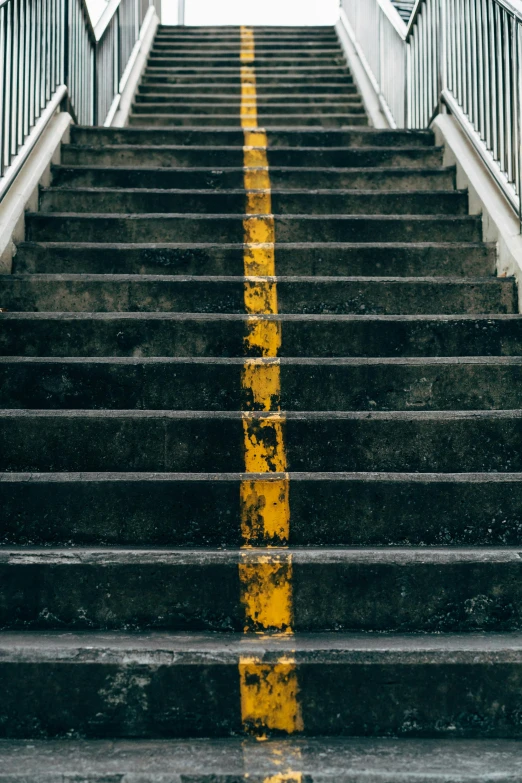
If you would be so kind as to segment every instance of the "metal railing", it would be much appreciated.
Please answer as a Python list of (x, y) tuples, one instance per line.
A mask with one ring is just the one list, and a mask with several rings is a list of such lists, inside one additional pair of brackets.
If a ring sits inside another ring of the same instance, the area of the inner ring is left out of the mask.
[(0, 199), (4, 195), (46, 124), (60, 104), (64, 105), (77, 123), (88, 125), (109, 124), (117, 110), (121, 94), (140, 48), (140, 33), (151, 15), (160, 13), (160, 0), (111, 0), (95, 27), (91, 23), (85, 0), (0, 0)]
[(520, 155), (521, 129), (521, 88), (522, 0), (418, 0), (407, 26), (389, 0), (341, 0), (350, 35), (379, 96), (382, 108), (391, 126), (418, 129), (427, 128), (438, 112), (449, 110), (457, 119), (520, 217), (522, 189)]

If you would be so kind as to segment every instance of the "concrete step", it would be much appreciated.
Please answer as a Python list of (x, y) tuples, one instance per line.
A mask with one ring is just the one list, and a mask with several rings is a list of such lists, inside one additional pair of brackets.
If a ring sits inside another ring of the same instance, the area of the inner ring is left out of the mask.
[[(495, 274), (496, 248), (493, 243), (379, 243), (371, 242), (360, 244), (325, 242), (276, 244), (277, 266), (279, 274), (401, 276), (451, 276), (460, 275), (483, 276)], [(244, 249), (241, 243), (234, 244), (196, 243), (192, 244), (138, 243), (134, 244), (116, 243), (24, 242), (18, 246), (13, 269), (19, 273), (167, 274), (171, 275), (186, 274), (244, 274)]]
[[(455, 189), (455, 168), (449, 168), (345, 168), (326, 168), (270, 167), (270, 181), (273, 192), (279, 188), (288, 190), (309, 189), (338, 189), (382, 191), (400, 191), (406, 198), (409, 191), (442, 191)], [(244, 171), (243, 167), (229, 168), (167, 168), (80, 166), (52, 166), (53, 186), (62, 188), (86, 187), (172, 189), (209, 189), (219, 193), (227, 189), (244, 189)]]
[[(182, 130), (166, 129), (83, 127), (73, 126), (71, 130), (72, 146), (83, 145), (90, 147), (101, 147), (123, 145), (138, 145), (146, 150), (160, 146), (174, 147), (182, 142), (184, 146), (236, 147), (242, 155), (245, 142), (244, 131), (239, 128), (226, 129), (189, 127)], [(434, 137), (431, 132), (419, 131), (359, 129), (289, 129), (282, 127), (270, 132), (267, 142), (270, 155), (275, 149), (293, 147), (348, 148), (369, 148), (369, 153), (374, 153), (376, 148), (383, 148), (387, 151), (398, 147), (401, 152), (404, 147), (408, 153), (411, 148), (427, 148), (426, 152), (433, 152)]]
[[(304, 100), (307, 94), (328, 97), (332, 95), (348, 97), (357, 94), (357, 87), (352, 83), (342, 83), (314, 82), (313, 88), (303, 82), (301, 86), (296, 81), (286, 82), (277, 79), (272, 85), (262, 82), (256, 83), (257, 100), (265, 100), (273, 97)], [(241, 92), (240, 80), (223, 80), (223, 90), (217, 92), (215, 84), (209, 84), (208, 81), (196, 82), (188, 84), (172, 82), (161, 78), (157, 82), (144, 76), (142, 81), (138, 87), (138, 95), (158, 92), (165, 93), (175, 96), (186, 96), (187, 99), (196, 96), (211, 97), (216, 100), (221, 100), (232, 95), (240, 96)]]
[[(216, 103), (210, 104), (206, 102), (187, 104), (172, 103), (168, 94), (159, 99), (152, 95), (147, 95), (133, 106), (133, 115), (150, 114), (186, 114), (192, 117), (204, 115), (229, 116), (235, 119), (240, 113), (241, 106), (240, 102), (232, 103)], [(362, 103), (354, 95), (354, 101), (350, 102), (346, 99), (336, 102), (312, 104), (308, 102), (293, 101), (286, 103), (257, 104), (258, 121), (274, 115), (290, 116), (294, 114), (305, 116), (309, 112), (312, 116), (321, 115), (364, 114), (365, 110)]]
[[(313, 77), (313, 88), (314, 92), (323, 88), (329, 91), (334, 87), (343, 89), (347, 86), (353, 85), (353, 80), (348, 71), (323, 69), (322, 73), (296, 72), (290, 72), (286, 69), (281, 69), (278, 74), (269, 69), (262, 72), (256, 71), (256, 86), (262, 94), (265, 88), (275, 88), (279, 93), (283, 88), (286, 92), (288, 86), (291, 90), (297, 88), (304, 91)], [(232, 68), (227, 71), (223, 69), (218, 73), (215, 69), (184, 72), (158, 68), (146, 70), (142, 78), (142, 84), (159, 83), (172, 84), (191, 86), (194, 92), (199, 91), (199, 86), (202, 82), (213, 86), (213, 91), (220, 91), (221, 86), (227, 90), (233, 85), (240, 91), (240, 76), (237, 68)]]
[[(316, 51), (303, 55), (299, 52), (284, 49), (273, 52), (256, 50), (255, 58), (252, 62), (252, 67), (263, 69), (271, 68), (278, 69), (283, 67), (292, 70), (299, 68), (330, 68), (334, 67), (349, 70), (344, 56), (341, 49), (331, 52)], [(239, 49), (232, 53), (223, 53), (217, 54), (205, 48), (199, 51), (195, 50), (181, 54), (174, 49), (158, 51), (153, 49), (148, 56), (147, 70), (159, 67), (200, 69), (203, 60), (205, 69), (212, 65), (219, 69), (224, 68), (239, 68), (242, 64)]]
[(255, 569), (262, 563), (271, 562), (285, 580), (291, 562), (292, 628), (296, 633), (335, 631), (462, 633), (482, 631), (497, 632), (519, 631), (522, 627), (522, 558), (518, 548), (409, 548), (393, 549), (259, 548), (252, 550), (149, 549), (145, 546), (129, 549), (85, 548), (1, 548), (0, 553), (0, 629), (5, 630), (116, 630), (227, 631), (260, 630), (257, 622), (246, 622), (240, 582), (240, 567)]
[[(237, 214), (222, 215), (212, 214), (115, 214), (40, 212), (26, 214), (27, 239), (34, 241), (125, 242), (242, 242), (245, 234), (244, 216)], [(372, 242), (377, 235), (382, 242), (412, 241), (421, 242), (446, 241), (479, 242), (482, 234), (481, 218), (473, 216), (422, 215), (418, 216), (406, 215), (379, 216), (371, 215), (350, 216), (342, 215), (275, 215), (273, 219), (275, 234), (279, 242), (347, 241), (356, 242)], [(250, 217), (253, 224), (256, 217)]]
[[(240, 472), (245, 469), (243, 457), (244, 450), (243, 413), (231, 411), (141, 411), (75, 410), (39, 411), (1, 410), (0, 431), (3, 447), (0, 456), (0, 471), (5, 472), (98, 472)], [(522, 410), (507, 411), (464, 411), (284, 412), (287, 467), (290, 472), (463, 472), (522, 472)], [(264, 422), (280, 415), (252, 411), (252, 429), (270, 442), (274, 429)]]
[[(134, 313), (1, 313), (3, 328), (0, 334), (0, 356), (41, 356), (202, 357), (239, 357), (244, 355), (244, 338), (248, 333), (250, 316), (232, 314)], [(339, 357), (505, 356), (522, 354), (522, 318), (518, 315), (427, 315), (423, 316), (307, 315), (262, 316), (280, 325), (282, 343), (279, 356), (310, 357)]]
[[(127, 166), (164, 167), (241, 167), (243, 162), (243, 149), (239, 146), (151, 146), (126, 144), (112, 145), (100, 143), (104, 146), (65, 145), (62, 151), (62, 164), (67, 165)], [(438, 167), (442, 166), (442, 152), (441, 148), (401, 147), (279, 147), (268, 150), (270, 166), (339, 167), (375, 167), (379, 166), (403, 168)]]
[[(312, 79), (317, 76), (321, 77), (336, 76), (353, 81), (346, 62), (327, 64), (315, 64), (305, 60), (302, 65), (298, 62), (294, 64), (287, 63), (277, 64), (267, 61), (261, 65), (256, 65), (256, 80), (263, 77), (273, 79), (283, 75), (285, 79), (296, 77), (303, 79)], [(168, 65), (168, 59), (165, 63), (160, 60), (149, 60), (146, 71), (147, 78), (161, 73), (170, 76), (190, 76), (202, 79), (230, 76), (237, 79), (239, 62), (235, 61), (227, 65), (201, 64), (201, 59), (195, 61), (195, 65)]]
[(0, 635), (0, 665), (4, 681), (2, 736), (11, 738), (80, 737), (130, 737), (134, 738), (223, 737), (242, 734), (238, 664), (245, 659), (263, 660), (262, 676), (282, 658), (295, 660), (296, 673), (300, 682), (299, 703), (305, 735), (435, 737), (456, 739), (460, 737), (521, 738), (517, 702), (522, 672), (522, 643), (520, 634), (416, 635), (313, 634), (260, 639), (256, 636), (208, 634), (166, 633), (131, 634), (91, 633), (76, 634), (19, 632)]
[[(215, 473), (82, 473), (5, 473), (0, 476), (0, 497), (2, 504), (2, 524), (0, 539), (2, 545), (63, 546), (139, 546), (180, 547), (237, 547), (241, 545), (240, 486), (244, 480), (267, 479), (267, 474)], [(292, 473), (288, 475), (290, 483), (291, 517), (289, 544), (293, 546), (350, 546), (354, 547), (427, 546), (452, 547), (519, 546), (521, 530), (522, 473)], [(259, 547), (270, 543), (260, 535), (254, 541)], [(271, 474), (274, 479), (282, 478), (281, 474)]]
[[(284, 125), (288, 127), (341, 127), (368, 126), (368, 120), (366, 116), (357, 111), (353, 113), (305, 113), (271, 114), (265, 113), (260, 115), (263, 125), (269, 128)], [(239, 114), (191, 114), (171, 113), (155, 111), (149, 113), (130, 114), (129, 119), (129, 126), (151, 127), (158, 126), (189, 127), (195, 124), (203, 127), (208, 126), (221, 126), (227, 128), (234, 125), (241, 126)]]
[(281, 739), (259, 743), (251, 739), (236, 738), (204, 740), (93, 740), (33, 741), (29, 744), (21, 740), (0, 740), (0, 782), (7, 783), (28, 779), (35, 783), (52, 783), (57, 773), (65, 780), (81, 775), (92, 783), (105, 783), (111, 777), (127, 781), (138, 780), (142, 783), (161, 783), (173, 777), (177, 779), (195, 776), (198, 780), (211, 776), (220, 783), (234, 783), (246, 774), (255, 783), (280, 774), (280, 767), (299, 770), (298, 774), (312, 783), (339, 781), (346, 783), (360, 783), (371, 774), (376, 780), (385, 779), (390, 783), (404, 783), (405, 775), (417, 783), (446, 783), (456, 780), (462, 783), (508, 783), (521, 774), (522, 765), (517, 745), (509, 740), (378, 739), (367, 738)]
[[(65, 188), (54, 187), (40, 191), (40, 209), (44, 212), (104, 213), (108, 214), (137, 213), (215, 213), (222, 211), (227, 214), (244, 212), (246, 201), (244, 189), (220, 190), (209, 188), (202, 190), (175, 189), (109, 188)], [(272, 211), (277, 214), (330, 215), (334, 214), (355, 215), (468, 215), (468, 192), (451, 190), (445, 191), (376, 191), (320, 189), (284, 190), (273, 187), (270, 196)]]
[[(245, 313), (245, 289), (261, 278), (124, 275), (70, 275), (12, 275), (0, 277), (0, 305), (3, 311), (140, 312)], [(427, 314), (486, 313), (493, 314), (516, 313), (518, 309), (517, 293), (514, 278), (381, 278), (284, 276), (262, 279), (277, 284), (277, 300), (279, 313)]]
[[(231, 95), (228, 101), (210, 102), (204, 98), (193, 102), (173, 100), (173, 96), (166, 94), (147, 94), (137, 96), (133, 110), (134, 114), (145, 113), (160, 109), (162, 113), (174, 113), (178, 112), (188, 114), (220, 114), (227, 113), (234, 117), (240, 113), (241, 105), (240, 99), (235, 101)], [(313, 114), (326, 113), (364, 113), (364, 107), (356, 95), (325, 101), (302, 101), (298, 99), (287, 102), (275, 102), (257, 101), (257, 107), (258, 117), (263, 117), (266, 113), (271, 114), (304, 114), (311, 109)]]
[[(209, 104), (217, 106), (225, 104), (240, 106), (241, 102), (241, 96), (239, 92), (231, 90), (223, 94), (218, 94), (206, 92), (185, 94), (174, 86), (160, 85), (156, 86), (152, 85), (140, 85), (134, 100), (138, 103), (148, 100), (164, 101), (177, 104), (181, 103), (188, 106), (196, 104)], [(256, 100), (257, 106), (270, 105), (285, 105), (286, 100), (295, 103), (324, 105), (332, 103), (361, 101), (354, 87), (337, 93), (316, 93), (307, 91), (289, 96), (285, 93), (262, 95), (257, 95)]]
[[(328, 57), (345, 59), (341, 46), (332, 41), (320, 42), (297, 42), (290, 38), (278, 43), (274, 43), (267, 39), (255, 43), (255, 56), (257, 62), (260, 58), (277, 58), (281, 56), (287, 58), (296, 57), (303, 58)], [(222, 41), (209, 45), (208, 41), (202, 42), (193, 41), (189, 42), (175, 42), (157, 38), (151, 49), (151, 56), (171, 56), (181, 59), (185, 57), (204, 56), (211, 59), (240, 58), (241, 45), (239, 41), (233, 42)]]
[[(50, 409), (227, 410), (253, 409), (257, 405), (243, 389), (242, 378), (245, 359), (239, 358), (135, 358), (131, 357), (85, 358), (35, 358), (23, 357), (0, 357), (0, 406), (11, 409)], [(281, 391), (273, 404), (285, 410), (309, 411), (362, 410), (489, 410), (522, 408), (522, 358), (516, 357), (383, 358), (279, 359)]]

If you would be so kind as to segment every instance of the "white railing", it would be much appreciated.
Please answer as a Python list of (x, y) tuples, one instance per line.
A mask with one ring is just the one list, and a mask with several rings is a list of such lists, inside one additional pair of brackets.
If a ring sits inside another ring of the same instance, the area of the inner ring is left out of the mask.
[(160, 0), (111, 0), (95, 27), (91, 23), (85, 0), (0, 0), (0, 199), (4, 196), (52, 115), (61, 104), (70, 112), (76, 122), (86, 125), (109, 124), (117, 109), (127, 78), (140, 49), (140, 35), (154, 14), (160, 14)]
[(345, 24), (377, 93), (383, 110), (392, 127), (419, 129), (427, 128), (440, 110), (449, 110), (457, 119), (516, 211), (521, 214), (521, 167), (520, 163), (522, 15), (522, 0), (417, 0), (409, 25), (404, 23), (390, 0), (341, 0)]

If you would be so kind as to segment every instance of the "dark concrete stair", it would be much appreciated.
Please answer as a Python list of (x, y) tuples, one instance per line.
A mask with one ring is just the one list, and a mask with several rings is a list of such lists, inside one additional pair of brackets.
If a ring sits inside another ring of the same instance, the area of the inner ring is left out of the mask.
[[(273, 783), (337, 782), (488, 783), (517, 780), (519, 722), (522, 679), (522, 326), (515, 280), (496, 276), (496, 246), (484, 242), (481, 215), (469, 214), (468, 198), (430, 132), (372, 129), (333, 28), (260, 28), (255, 31), (257, 122), (267, 135), (246, 136), (241, 123), (241, 32), (236, 28), (159, 28), (126, 128), (74, 128), (35, 211), (26, 214), (26, 240), (17, 247), (13, 274), (0, 281), (0, 546), (0, 783), (50, 783), (57, 779), (159, 783), (174, 780)], [(240, 672), (252, 662), (269, 672), (293, 666), (303, 738), (289, 738), (274, 729), (268, 742), (254, 742), (261, 727), (242, 713)], [(291, 572), (291, 618), (263, 628), (247, 611), (241, 567), (275, 566), (274, 587)], [(262, 485), (289, 491), (290, 529), (244, 532), (245, 488)], [(245, 231), (257, 221), (271, 227), (273, 217), (275, 275), (245, 276)], [(245, 146), (258, 145), (258, 171), (267, 155), (270, 203), (257, 192), (261, 215), (246, 214)], [(245, 434), (269, 451), (277, 426), (285, 445), (284, 465), (268, 461), (265, 473), (245, 472)], [(246, 311), (245, 294), (255, 285), (277, 288), (277, 301), (259, 314)], [(269, 393), (271, 410), (244, 380), (254, 366), (265, 380), (273, 370), (281, 387)], [(263, 326), (281, 345), (266, 358), (252, 336)]]

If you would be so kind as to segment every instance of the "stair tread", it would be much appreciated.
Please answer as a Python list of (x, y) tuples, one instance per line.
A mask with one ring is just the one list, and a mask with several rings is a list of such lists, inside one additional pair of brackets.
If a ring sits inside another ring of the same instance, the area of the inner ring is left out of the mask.
[(0, 740), (0, 781), (30, 780), (34, 783), (51, 783), (57, 775), (70, 776), (81, 775), (94, 783), (104, 783), (111, 775), (130, 783), (139, 777), (140, 783), (160, 783), (186, 776), (203, 778), (210, 774), (218, 781), (235, 781), (247, 775), (256, 783), (280, 775), (280, 767), (299, 770), (299, 774), (313, 783), (326, 780), (337, 780), (349, 783), (365, 780), (369, 774), (388, 783), (404, 783), (405, 778), (415, 783), (467, 783), (510, 783), (522, 773), (522, 762), (518, 744), (510, 740), (332, 738), (280, 739), (260, 743), (253, 739), (157, 740), (79, 740), (75, 739), (47, 741)]

